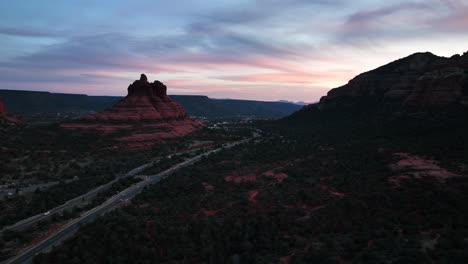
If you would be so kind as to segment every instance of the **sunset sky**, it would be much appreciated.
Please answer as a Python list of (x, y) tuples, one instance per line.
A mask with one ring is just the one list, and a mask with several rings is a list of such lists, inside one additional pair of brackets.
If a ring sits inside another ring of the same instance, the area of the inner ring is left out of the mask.
[(355, 75), (416, 52), (429, 51), (444, 57), (468, 51), (468, 0), (424, 0), (418, 1), (382, 0), (171, 0), (117, 0), (107, 1), (85, 0), (49, 0), (33, 1), (0, 1), (0, 89), (34, 90), (95, 95), (126, 95), (126, 87), (143, 72), (150, 80), (159, 79), (167, 85), (169, 94), (189, 94), (206, 95), (216, 98), (235, 98), (274, 101), (278, 99), (315, 102), (330, 89), (344, 84)]

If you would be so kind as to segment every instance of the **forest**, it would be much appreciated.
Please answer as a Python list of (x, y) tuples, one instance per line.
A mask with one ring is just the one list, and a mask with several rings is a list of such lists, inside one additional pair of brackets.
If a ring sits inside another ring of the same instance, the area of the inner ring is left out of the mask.
[[(82, 228), (78, 234), (50, 253), (38, 255), (34, 263), (284, 263), (467, 263), (468, 210), (464, 203), (468, 197), (468, 178), (459, 176), (466, 172), (468, 142), (466, 125), (454, 129), (406, 130), (404, 125), (399, 129), (372, 129), (363, 125), (355, 125), (351, 131), (345, 123), (323, 126), (319, 124), (299, 128), (285, 125), (281, 122), (261, 122), (254, 125), (264, 131), (264, 137), (255, 143), (244, 144), (209, 157), (149, 188), (125, 206)], [(441, 171), (449, 171), (453, 177), (443, 178), (408, 167), (395, 170), (393, 165), (403, 161), (401, 153), (437, 164)]]

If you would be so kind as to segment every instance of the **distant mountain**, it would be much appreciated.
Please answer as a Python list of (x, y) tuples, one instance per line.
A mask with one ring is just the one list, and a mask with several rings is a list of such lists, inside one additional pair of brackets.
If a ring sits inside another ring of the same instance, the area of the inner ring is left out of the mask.
[(308, 103), (300, 101), (298, 102), (291, 101), (285, 100), (280, 100), (277, 102), (284, 103), (289, 103), (297, 105), (305, 106), (306, 105), (318, 103), (316, 102)]
[[(101, 111), (109, 108), (124, 97), (114, 96), (89, 96), (82, 94), (70, 94), (30, 91), (6, 90), (0, 90), (0, 96), (8, 108), (10, 113), (21, 114), (46, 113), (78, 112)], [(222, 99), (218, 100), (212, 99), (205, 96), (176, 95), (169, 96), (184, 107), (191, 116), (204, 116), (210, 118), (228, 118), (251, 117), (280, 118), (288, 115), (300, 109), (302, 107), (290, 103), (270, 102)]]
[(220, 118), (246, 117), (250, 116), (257, 117), (262, 117), (277, 118), (286, 116), (300, 109), (301, 107), (295, 104), (287, 102), (277, 102), (255, 101), (251, 100), (225, 99), (209, 98), (206, 96), (195, 96), (173, 95), (170, 97), (183, 105), (191, 115), (200, 116), (205, 116), (211, 118), (221, 117)]
[(100, 111), (110, 107), (123, 97), (109, 96), (89, 96), (82, 94), (68, 94), (33, 91), (7, 90), (0, 90), (0, 96), (11, 113), (21, 114), (26, 113), (36, 113), (40, 112), (45, 113), (52, 113), (74, 111)]
[(468, 105), (468, 53), (453, 56), (450, 58), (440, 57), (430, 53), (417, 53), (373, 70), (359, 75), (351, 80), (346, 85), (330, 90), (326, 96), (322, 97), (318, 104), (307, 106), (285, 119), (289, 121), (308, 122), (313, 118), (324, 119), (353, 119), (360, 118), (364, 121), (371, 122), (372, 118), (390, 120), (422, 118), (429, 119), (435, 122), (455, 120), (459, 120), (466, 117)]
[[(245, 100), (239, 100), (232, 99), (228, 100), (218, 100), (214, 101), (221, 104), (223, 108), (228, 109), (231, 116), (245, 116), (268, 117), (275, 118), (279, 117), (283, 117), (288, 115), (300, 109), (300, 106), (288, 103), (270, 102), (259, 101)], [(179, 97), (173, 96), (174, 100), (179, 100)], [(230, 116), (226, 112), (225, 116)], [(217, 113), (212, 113), (208, 112), (211, 114), (215, 114)]]

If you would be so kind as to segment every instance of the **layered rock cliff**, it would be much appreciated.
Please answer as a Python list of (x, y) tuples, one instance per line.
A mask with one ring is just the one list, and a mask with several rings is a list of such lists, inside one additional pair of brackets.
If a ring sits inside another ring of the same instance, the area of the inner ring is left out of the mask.
[(439, 57), (430, 53), (417, 53), (360, 75), (351, 80), (344, 86), (330, 90), (327, 95), (321, 98), (320, 103), (303, 110), (314, 108), (323, 111), (352, 106), (357, 104), (368, 103), (377, 106), (379, 110), (393, 116), (398, 116), (419, 113), (426, 113), (432, 111), (457, 108), (462, 109), (466, 107), (468, 102), (468, 53), (453, 56), (449, 58)]
[(138, 79), (128, 87), (128, 95), (124, 99), (120, 101), (110, 109), (95, 115), (84, 117), (83, 120), (96, 121), (105, 121), (109, 120), (120, 121), (155, 121), (179, 119), (187, 119), (187, 114), (184, 108), (179, 104), (171, 100), (167, 95), (167, 87), (162, 83), (158, 81), (151, 83), (148, 82), (146, 77), (143, 73), (139, 81)]
[(95, 131), (107, 134), (115, 134), (118, 132), (120, 136), (113, 139), (133, 149), (137, 149), (148, 148), (157, 143), (163, 142), (165, 140), (184, 136), (197, 130), (203, 127), (201, 123), (191, 120), (182, 106), (171, 99), (167, 94), (167, 87), (162, 83), (156, 80), (152, 83), (148, 82), (147, 78), (143, 73), (139, 80), (134, 81), (128, 88), (128, 95), (109, 109), (93, 115), (86, 116), (74, 122), (61, 124), (62, 128), (71, 130), (90, 131)]

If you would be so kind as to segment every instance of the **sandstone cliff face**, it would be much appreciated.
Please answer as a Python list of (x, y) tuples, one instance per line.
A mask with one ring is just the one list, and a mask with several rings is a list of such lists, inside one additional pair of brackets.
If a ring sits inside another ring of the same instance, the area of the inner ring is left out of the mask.
[(143, 74), (140, 79), (136, 81), (128, 87), (128, 95), (110, 109), (95, 115), (84, 117), (83, 120), (94, 121), (159, 121), (177, 119), (187, 119), (188, 117), (184, 108), (179, 104), (171, 100), (167, 95), (167, 87), (159, 81), (155, 81), (154, 83), (149, 83), (145, 75)]
[(467, 105), (468, 85), (467, 77), (468, 71), (468, 52), (462, 56), (456, 55), (450, 58), (439, 57), (429, 53), (417, 53), (356, 77), (344, 86), (330, 90), (327, 95), (321, 98), (320, 102), (316, 107), (321, 110), (331, 109), (354, 102), (360, 98), (371, 98), (375, 102), (384, 106), (390, 106), (395, 115), (427, 111), (433, 109), (442, 109), (451, 106), (462, 106)]
[(2, 100), (0, 100), (0, 122), (3, 123), (17, 124), (22, 123), (22, 119), (16, 116), (9, 115), (5, 106)]
[[(111, 108), (102, 112), (82, 118), (76, 122), (61, 124), (61, 128), (72, 130), (91, 131), (95, 131), (106, 134), (114, 134), (119, 131), (120, 137), (114, 137), (115, 140), (130, 148), (135, 150), (149, 148), (153, 145), (171, 139), (187, 135), (203, 127), (204, 125), (189, 118), (184, 108), (179, 104), (171, 100), (167, 95), (167, 87), (162, 83), (158, 81), (149, 84), (146, 76), (142, 74), (140, 80), (137, 80), (128, 87), (128, 95)], [(128, 135), (120, 135), (120, 134), (128, 132)]]
[(453, 56), (452, 58), (445, 60), (440, 60), (429, 68), (417, 81), (408, 97), (404, 98), (403, 107), (408, 108), (422, 108), (441, 107), (456, 104), (466, 105), (466, 101), (468, 94), (468, 82), (467, 78), (468, 70), (468, 52), (464, 56)]
[(5, 115), (7, 114), (5, 106), (3, 102), (3, 101), (0, 100), (0, 115)]

